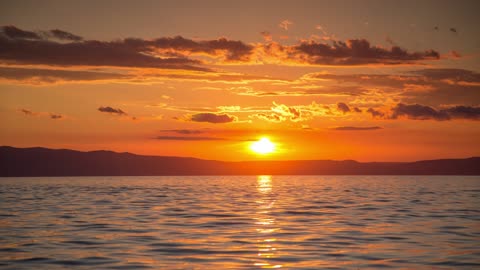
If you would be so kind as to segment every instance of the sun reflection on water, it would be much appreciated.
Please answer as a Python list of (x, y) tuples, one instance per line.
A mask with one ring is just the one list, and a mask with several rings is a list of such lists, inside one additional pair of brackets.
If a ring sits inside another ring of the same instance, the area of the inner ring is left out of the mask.
[(258, 250), (258, 257), (260, 261), (253, 264), (257, 267), (264, 268), (281, 268), (282, 265), (271, 263), (270, 259), (278, 257), (277, 249), (275, 246), (276, 239), (270, 235), (280, 229), (276, 225), (275, 218), (270, 214), (275, 204), (276, 200), (272, 193), (272, 176), (263, 175), (257, 177), (257, 190), (259, 194), (258, 200), (256, 201), (258, 207), (256, 221), (258, 236), (258, 242), (257, 246)]

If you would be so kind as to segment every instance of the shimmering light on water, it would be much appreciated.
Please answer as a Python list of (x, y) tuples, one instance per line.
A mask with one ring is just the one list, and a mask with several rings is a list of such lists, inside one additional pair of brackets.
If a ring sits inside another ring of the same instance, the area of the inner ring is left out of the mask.
[(269, 268), (292, 269), (470, 269), (480, 268), (480, 177), (374, 176), (237, 176), (212, 177), (84, 177), (62, 178), (0, 178), (0, 269), (256, 269)]

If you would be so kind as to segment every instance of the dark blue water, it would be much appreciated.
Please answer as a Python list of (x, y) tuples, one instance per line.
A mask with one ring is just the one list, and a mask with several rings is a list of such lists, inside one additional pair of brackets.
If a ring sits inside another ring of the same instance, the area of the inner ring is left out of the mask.
[(248, 269), (271, 268), (298, 269), (480, 269), (480, 177), (370, 176), (233, 176), (213, 177), (91, 177), (57, 178), (0, 178), (0, 269)]

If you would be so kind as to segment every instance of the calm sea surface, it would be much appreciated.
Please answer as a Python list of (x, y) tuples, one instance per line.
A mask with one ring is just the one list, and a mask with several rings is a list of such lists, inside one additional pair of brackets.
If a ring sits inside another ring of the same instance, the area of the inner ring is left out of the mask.
[(377, 176), (212, 176), (208, 177), (98, 177), (44, 178), (0, 178), (0, 269), (255, 269), (264, 268), (311, 269), (480, 269), (480, 177)]

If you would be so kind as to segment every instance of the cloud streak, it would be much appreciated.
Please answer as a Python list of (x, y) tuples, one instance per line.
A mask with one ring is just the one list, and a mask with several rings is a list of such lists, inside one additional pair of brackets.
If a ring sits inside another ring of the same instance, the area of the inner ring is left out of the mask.
[(18, 111), (26, 116), (30, 116), (35, 117), (33, 116), (48, 117), (49, 119), (56, 120), (65, 119), (65, 116), (61, 114), (56, 113), (40, 112), (34, 112), (34, 111), (22, 108), (23, 109), (19, 109)]
[[(348, 66), (378, 64), (388, 65), (405, 64), (428, 60), (436, 60), (440, 58), (440, 54), (432, 49), (421, 52), (410, 52), (397, 46), (385, 48), (372, 45), (366, 39), (351, 39), (344, 41), (331, 40), (326, 43), (311, 40), (303, 41), (293, 45), (282, 45), (275, 42), (271, 42), (269, 33), (263, 32), (267, 40), (267, 44), (249, 44), (239, 40), (233, 40), (221, 37), (216, 39), (204, 40), (194, 40), (179, 36), (173, 37), (162, 37), (151, 39), (127, 38), (110, 41), (88, 40), (80, 36), (58, 29), (46, 31), (29, 31), (20, 29), (14, 26), (3, 26), (0, 30), (0, 61), (7, 64), (30, 65), (112, 67), (135, 68), (178, 69), (207, 72), (212, 72), (206, 64), (244, 63), (255, 64), (278, 64), (343, 65)], [(291, 23), (287, 20), (282, 22), (286, 30)]]
[(128, 114), (122, 110), (118, 108), (116, 109), (109, 106), (101, 106), (103, 107), (99, 107), (98, 110), (99, 111), (103, 113), (107, 113), (120, 116), (124, 115), (125, 116)]
[(95, 81), (124, 80), (132, 79), (132, 76), (124, 74), (103, 72), (89, 71), (62, 70), (56, 69), (38, 69), (26, 68), (4, 67), (0, 67), (0, 79), (8, 81), (25, 83), (30, 84), (46, 84), (68, 82)]
[(443, 109), (438, 110), (429, 106), (418, 104), (404, 104), (400, 103), (393, 107), (392, 110), (391, 119), (396, 119), (403, 116), (409, 119), (418, 120), (432, 120), (443, 121), (455, 119), (480, 120), (480, 107), (460, 106), (455, 106)]
[[(214, 57), (222, 57), (227, 61), (247, 61), (253, 47), (242, 42), (221, 38), (213, 40), (196, 41), (178, 36), (174, 37), (164, 37), (150, 40), (133, 38), (111, 41), (85, 40), (78, 36), (61, 30), (56, 29), (49, 32), (35, 32), (22, 30), (13, 26), (3, 26), (0, 32), (0, 60), (8, 63), (25, 64), (37, 64), (61, 66), (101, 66), (134, 67), (171, 69), (182, 69), (204, 71), (208, 71), (208, 69), (200, 67), (201, 61), (188, 58), (189, 54), (208, 55)], [(58, 42), (58, 38), (62, 41), (68, 42)]]
[(192, 137), (186, 136), (159, 136), (155, 138), (159, 140), (176, 141), (216, 141), (229, 140), (225, 138), (214, 137), (202, 136), (190, 136)]
[(367, 131), (383, 129), (383, 128), (378, 126), (364, 127), (347, 126), (343, 126), (341, 127), (336, 127), (332, 128), (333, 130), (344, 131)]
[(194, 114), (190, 116), (189, 120), (195, 122), (206, 122), (216, 124), (225, 123), (229, 123), (238, 121), (238, 117), (227, 114), (206, 113), (197, 113), (199, 114)]
[(311, 64), (328, 65), (354, 65), (377, 64), (403, 64), (423, 60), (435, 60), (440, 59), (440, 55), (437, 51), (429, 50), (422, 52), (410, 52), (397, 46), (393, 46), (389, 49), (371, 45), (370, 42), (364, 39), (350, 39), (345, 42), (341, 41), (333, 41), (332, 45), (313, 41), (303, 42), (293, 48), (303, 56), (306, 62)]

